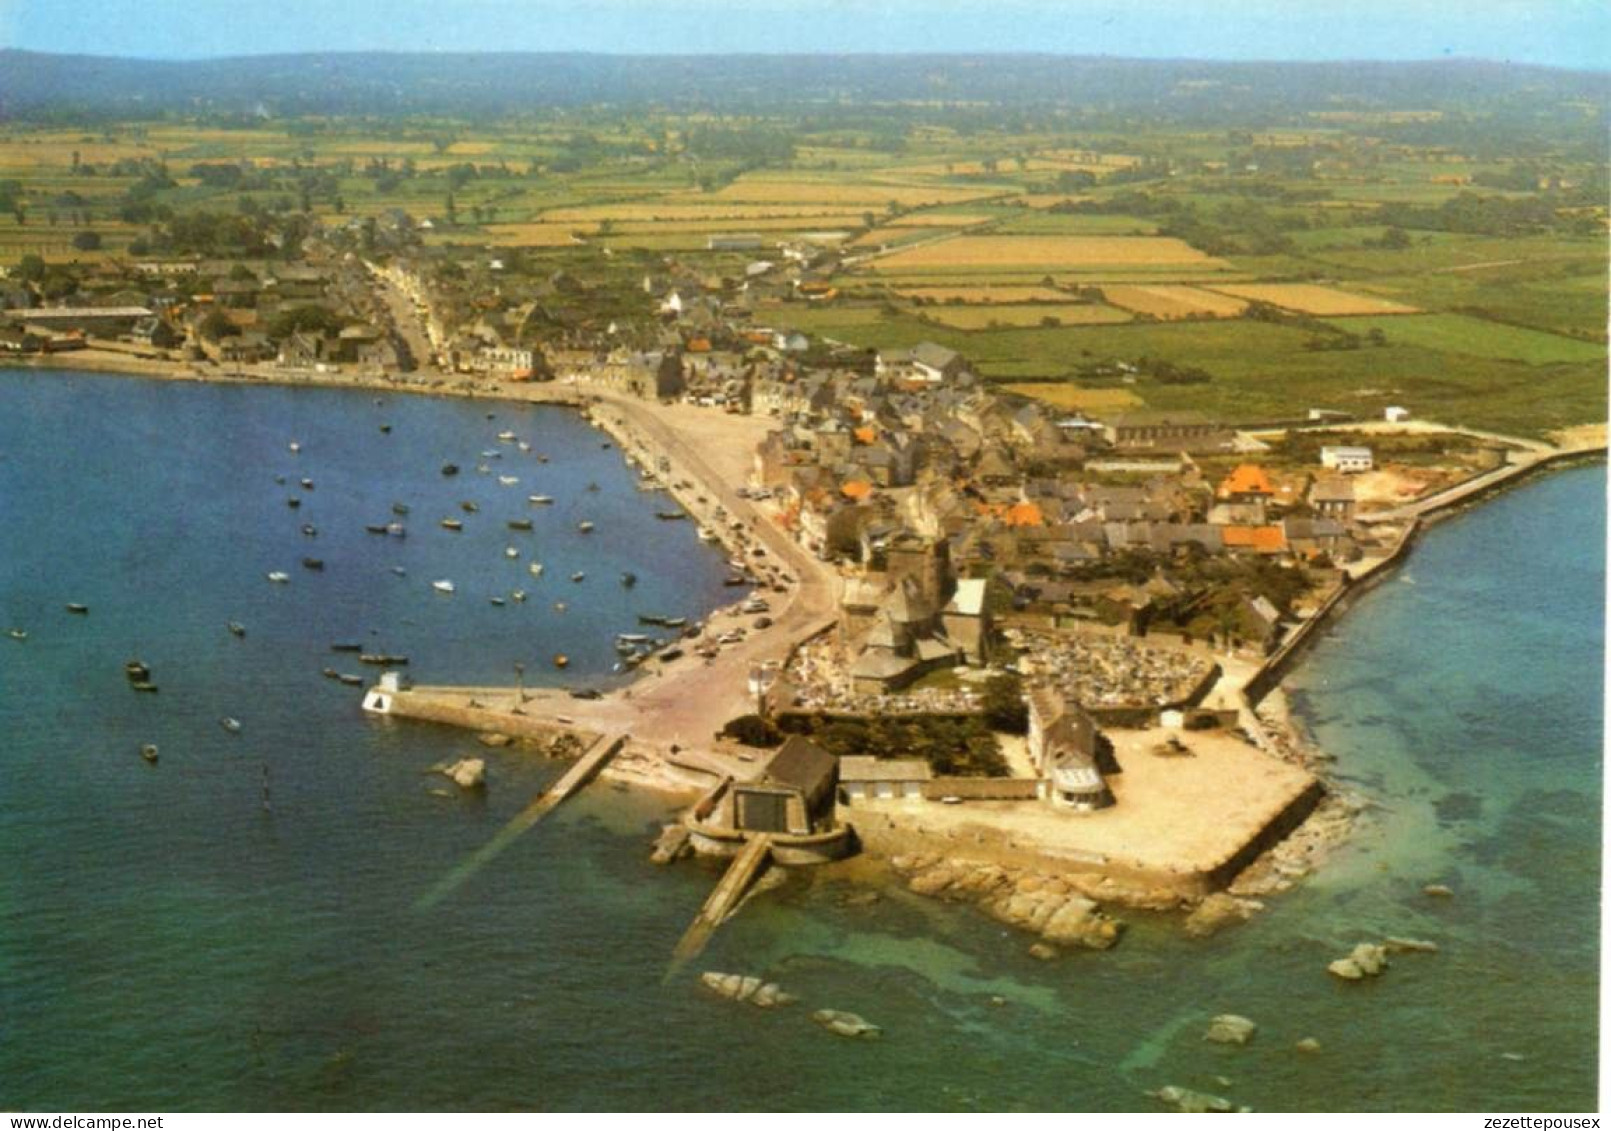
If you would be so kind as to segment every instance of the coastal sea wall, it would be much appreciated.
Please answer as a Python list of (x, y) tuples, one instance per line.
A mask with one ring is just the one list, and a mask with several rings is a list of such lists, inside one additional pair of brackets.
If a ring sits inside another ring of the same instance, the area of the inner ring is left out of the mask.
[(1411, 517), (1406, 528), (1390, 552), (1358, 576), (1348, 576), (1308, 619), (1304, 620), (1245, 684), (1243, 693), (1250, 708), (1256, 709), (1275, 688), (1312, 642), (1318, 632), (1357, 598), (1382, 581), (1409, 555), (1426, 527), (1449, 517), (1501, 491), (1511, 489), (1544, 472), (1587, 463), (1605, 461), (1605, 447), (1549, 453), (1526, 464), (1513, 467), (1508, 475), (1486, 478), (1483, 482), (1458, 486), (1425, 501), (1424, 507)]
[(560, 723), (555, 716), (539, 716), (514, 713), (513, 709), (470, 706), (433, 695), (427, 691), (403, 690), (388, 693), (387, 709), (380, 716), (435, 723), (468, 730), (533, 739), (549, 743), (566, 736), (579, 740), (585, 748), (593, 745), (601, 736), (598, 732)]

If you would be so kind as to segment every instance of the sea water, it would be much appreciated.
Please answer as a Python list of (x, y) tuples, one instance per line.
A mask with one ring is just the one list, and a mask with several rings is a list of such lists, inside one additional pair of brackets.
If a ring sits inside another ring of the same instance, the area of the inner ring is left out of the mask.
[[(356, 669), (336, 640), (409, 656), (421, 681), (507, 683), (608, 682), (614, 632), (634, 631), (637, 612), (697, 617), (724, 600), (722, 558), (685, 524), (656, 521), (665, 497), (638, 491), (619, 455), (569, 410), (342, 392), (170, 384), (64, 373), (0, 374), (0, 625), (29, 632), (0, 649), (0, 1107), (61, 1110), (448, 1109), (1150, 1109), (1161, 1084), (1192, 1085), (1262, 1110), (1566, 1110), (1595, 1104), (1604, 471), (1579, 469), (1542, 479), (1431, 530), (1403, 570), (1341, 619), (1296, 674), (1294, 701), (1367, 809), (1347, 847), (1253, 922), (1203, 942), (1182, 939), (1175, 919), (1134, 914), (1117, 950), (1034, 961), (1026, 937), (974, 911), (865, 882), (861, 865), (793, 875), (722, 928), (698, 964), (667, 979), (670, 953), (717, 874), (697, 861), (656, 868), (647, 857), (667, 801), (594, 784), (436, 906), (420, 900), (562, 769), (437, 727), (372, 719), (321, 668)], [(1434, 939), (1440, 953), (1399, 957), (1379, 980), (1345, 986), (1323, 968), (1355, 943), (1389, 935)], [(701, 968), (765, 974), (805, 1000), (771, 1013), (714, 998), (696, 984)], [(432, 763), (472, 753), (490, 759), (486, 794), (442, 796)], [(881, 1041), (844, 1041), (808, 1021), (815, 1008), (853, 1009), (885, 1028)], [(1209, 1017), (1230, 1010), (1260, 1023), (1252, 1044), (1230, 1050), (1201, 1040)], [(136, 656), (151, 666), (158, 695), (131, 693), (121, 665)], [(409, 527), (401, 541), (363, 529), (394, 519)], [(154, 768), (137, 756), (147, 740), (162, 749)], [(1447, 883), (1452, 900), (1424, 896), (1425, 883)], [(519, 587), (528, 601), (491, 606)], [(507, 428), (533, 450), (496, 440)]]

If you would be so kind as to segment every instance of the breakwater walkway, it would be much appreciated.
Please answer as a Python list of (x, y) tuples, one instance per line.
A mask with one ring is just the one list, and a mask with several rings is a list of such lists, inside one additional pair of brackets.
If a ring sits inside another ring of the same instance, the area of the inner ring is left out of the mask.
[(671, 978), (682, 966), (702, 953), (718, 926), (733, 912), (750, 886), (765, 868), (771, 858), (771, 838), (764, 833), (751, 838), (733, 860), (676, 946), (667, 979)]

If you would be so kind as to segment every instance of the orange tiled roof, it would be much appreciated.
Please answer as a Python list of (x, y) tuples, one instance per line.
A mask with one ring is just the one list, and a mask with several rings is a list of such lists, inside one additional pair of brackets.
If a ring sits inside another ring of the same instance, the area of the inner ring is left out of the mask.
[(1033, 526), (1038, 527), (1044, 525), (1044, 516), (1038, 505), (1030, 502), (1022, 502), (1007, 508), (1002, 517), (1007, 526)]
[(840, 488), (841, 492), (845, 497), (854, 501), (861, 501), (870, 497), (873, 492), (872, 484), (863, 480), (851, 480), (844, 483)]
[(1228, 549), (1245, 549), (1260, 553), (1280, 553), (1286, 551), (1287, 544), (1284, 532), (1280, 526), (1225, 526), (1220, 530), (1224, 546)]
[(1244, 494), (1257, 494), (1272, 495), (1274, 491), (1265, 470), (1258, 464), (1242, 464), (1235, 468), (1220, 485), (1221, 495)]
[(877, 435), (876, 429), (870, 426), (865, 426), (854, 429), (853, 435), (856, 441), (862, 444), (870, 445), (875, 442)]

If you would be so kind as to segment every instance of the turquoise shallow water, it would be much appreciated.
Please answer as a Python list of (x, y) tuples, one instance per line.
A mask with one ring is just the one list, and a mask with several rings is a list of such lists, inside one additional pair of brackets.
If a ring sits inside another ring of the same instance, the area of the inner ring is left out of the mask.
[[(607, 678), (610, 637), (646, 610), (695, 616), (725, 598), (720, 560), (685, 524), (664, 523), (598, 434), (566, 412), (325, 392), (185, 386), (84, 376), (0, 373), (0, 621), (31, 632), (0, 646), (0, 1107), (71, 1109), (1149, 1109), (1145, 1091), (1171, 1081), (1221, 1092), (1257, 1109), (1556, 1110), (1595, 1104), (1603, 622), (1604, 470), (1552, 475), (1432, 530), (1403, 573), (1360, 602), (1296, 674), (1295, 698), (1351, 787), (1376, 803), (1331, 866), (1244, 928), (1194, 944), (1166, 920), (1137, 916), (1119, 949), (1040, 965), (1024, 953), (1029, 940), (972, 912), (890, 890), (870, 906), (834, 871), (794, 877), (719, 932), (702, 967), (768, 973), (818, 1007), (853, 1008), (886, 1027), (882, 1043), (840, 1042), (792, 1010), (769, 1014), (708, 998), (685, 975), (662, 985), (668, 954), (715, 875), (695, 863), (659, 869), (646, 862), (661, 803), (597, 786), (563, 809), (433, 910), (413, 909), (433, 883), (492, 835), (559, 767), (494, 751), (485, 799), (438, 799), (423, 768), (478, 747), (453, 731), (365, 720), (352, 692), (320, 677), (332, 639), (362, 639), (411, 656), (422, 680), (506, 680), (519, 660), (533, 682), (556, 678), (546, 658), (565, 649), (573, 683)], [(1433, 937), (1442, 953), (1402, 959), (1375, 984), (1339, 986), (1322, 969), (1353, 942), (1386, 934)], [(1253, 1045), (1229, 1051), (1200, 1041), (1208, 1016), (1228, 1009), (1261, 1022)], [(364, 533), (396, 499), (412, 506), (402, 543)], [(130, 694), (120, 664), (135, 652), (153, 666), (160, 695)], [(482, 505), (456, 537), (434, 525), (464, 498)], [(545, 466), (493, 438), (507, 427), (551, 457)], [(521, 477), (513, 488), (473, 471), (481, 450), (500, 449), (492, 471)], [(316, 480), (294, 512), (274, 475)], [(485, 597), (521, 584), (527, 605), (492, 608)], [(529, 536), (503, 529), (504, 512), (535, 515)], [(1434, 879), (1458, 890), (1446, 903), (1419, 894)], [(143, 740), (163, 745), (155, 770), (135, 756)], [(534, 491), (560, 499), (548, 515), (522, 503)], [(271, 767), (273, 813), (260, 807), (263, 765)], [(1290, 1047), (1311, 1034), (1327, 1049), (1307, 1058)], [(549, 567), (535, 584), (523, 567), (534, 553)], [(455, 579), (454, 598), (430, 592), (433, 577)], [(624, 568), (642, 578), (630, 595), (615, 580)], [(310, 552), (328, 563), (320, 575), (297, 565)]]

